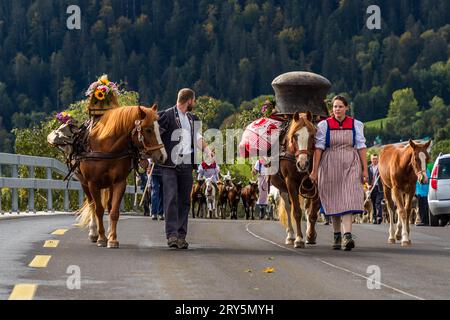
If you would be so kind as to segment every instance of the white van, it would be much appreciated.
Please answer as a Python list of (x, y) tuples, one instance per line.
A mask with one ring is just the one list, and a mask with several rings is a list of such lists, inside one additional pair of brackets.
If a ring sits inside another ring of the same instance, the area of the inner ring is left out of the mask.
[(440, 155), (436, 160), (431, 174), (428, 197), (429, 208), (431, 212), (430, 219), (430, 225), (446, 225), (450, 219), (450, 154), (445, 155)]

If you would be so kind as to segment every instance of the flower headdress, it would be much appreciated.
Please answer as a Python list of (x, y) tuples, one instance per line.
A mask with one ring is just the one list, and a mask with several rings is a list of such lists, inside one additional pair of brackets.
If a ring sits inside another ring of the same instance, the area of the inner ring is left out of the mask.
[(113, 94), (119, 95), (118, 85), (116, 83), (109, 81), (107, 75), (102, 75), (97, 81), (92, 83), (86, 92), (85, 95), (89, 97), (93, 96), (93, 100), (94, 99), (101, 102), (108, 102)]
[(276, 107), (275, 109), (276, 103), (276, 102), (274, 98), (272, 97), (267, 97), (267, 98), (263, 103), (261, 107), (261, 111), (264, 116), (264, 117), (268, 117), (277, 112)]
[(70, 114), (66, 112), (61, 112), (56, 115), (56, 119), (62, 123), (65, 124), (71, 121), (72, 121), (72, 119)]

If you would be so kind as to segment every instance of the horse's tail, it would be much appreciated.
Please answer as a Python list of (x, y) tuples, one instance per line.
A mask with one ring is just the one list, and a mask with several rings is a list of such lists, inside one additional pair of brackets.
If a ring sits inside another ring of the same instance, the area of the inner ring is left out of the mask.
[(288, 227), (288, 218), (287, 214), (288, 214), (285, 207), (285, 203), (283, 198), (281, 196), (279, 200), (278, 210), (278, 214), (280, 223), (286, 228)]
[[(88, 227), (91, 220), (91, 218), (95, 218), (95, 206), (93, 202), (91, 203), (90, 204), (86, 198), (81, 208), (77, 211), (76, 215), (78, 216), (76, 226), (82, 228), (86, 228)], [(103, 208), (110, 210), (109, 209), (110, 192), (109, 189), (102, 189), (101, 192), (101, 200)]]
[(77, 216), (78, 214), (76, 226), (82, 228), (87, 228), (90, 222), (91, 218), (93, 218), (95, 214), (94, 203), (89, 203), (87, 199), (86, 199), (81, 207), (76, 213)]

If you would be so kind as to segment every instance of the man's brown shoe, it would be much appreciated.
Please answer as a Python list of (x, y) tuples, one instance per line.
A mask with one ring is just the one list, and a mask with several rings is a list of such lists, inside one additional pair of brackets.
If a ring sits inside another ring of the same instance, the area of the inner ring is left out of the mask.
[(189, 244), (188, 243), (185, 239), (178, 239), (177, 243), (178, 249), (188, 249)]
[(169, 237), (167, 244), (170, 248), (178, 248), (178, 239), (175, 237)]

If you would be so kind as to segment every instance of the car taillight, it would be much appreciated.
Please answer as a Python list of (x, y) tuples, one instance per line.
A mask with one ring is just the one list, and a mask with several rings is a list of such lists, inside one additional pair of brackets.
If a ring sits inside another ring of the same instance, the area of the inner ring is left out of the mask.
[(437, 183), (438, 167), (440, 166), (436, 165), (433, 169), (431, 176), (431, 180), (430, 183), (432, 189), (437, 190)]

